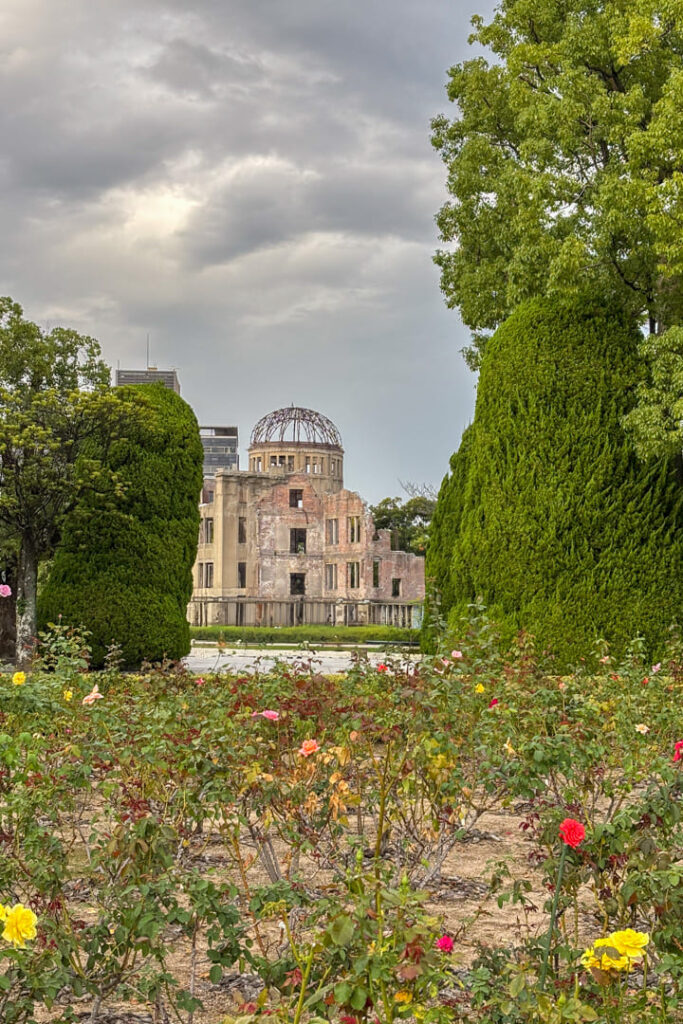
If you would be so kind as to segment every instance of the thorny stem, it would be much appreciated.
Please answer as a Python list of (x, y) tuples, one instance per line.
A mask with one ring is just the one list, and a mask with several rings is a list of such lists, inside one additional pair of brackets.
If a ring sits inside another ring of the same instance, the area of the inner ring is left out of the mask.
[[(197, 944), (198, 920), (196, 917), (192, 934), (191, 957), (190, 978), (189, 987), (190, 997), (194, 998), (195, 992), (197, 953)], [(188, 1024), (193, 1024), (194, 1016), (194, 1009), (190, 1009), (188, 1016)]]
[[(241, 853), (238, 839), (233, 835), (230, 840), (234, 850), (240, 876), (244, 888), (248, 908), (251, 903), (251, 894)], [(264, 943), (259, 929), (258, 922), (253, 912), (249, 910), (250, 915), (254, 926), (254, 931), (260, 950), (264, 957), (267, 955)]]
[(301, 983), (301, 987), (297, 1006), (294, 1018), (293, 1024), (299, 1024), (303, 1010), (305, 994), (307, 989), (307, 985), (311, 970), (314, 956), (314, 947), (312, 947), (309, 954), (305, 967)]
[(563, 844), (558, 870), (558, 874), (550, 917), (550, 922), (544, 950), (541, 973), (539, 981), (539, 988), (541, 992), (543, 991), (546, 977), (550, 952), (556, 917), (562, 878), (568, 849), (567, 845)]

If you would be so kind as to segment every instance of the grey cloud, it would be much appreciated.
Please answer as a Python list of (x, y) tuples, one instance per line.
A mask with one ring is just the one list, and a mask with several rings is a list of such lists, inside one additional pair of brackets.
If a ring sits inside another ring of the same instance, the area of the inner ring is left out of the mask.
[(215, 98), (231, 87), (252, 87), (265, 78), (265, 72), (256, 59), (248, 56), (240, 58), (234, 55), (183, 39), (174, 39), (167, 44), (159, 57), (147, 69), (150, 77), (164, 83), (173, 89), (209, 98)]
[(436, 194), (431, 187), (431, 168), (416, 161), (411, 164), (322, 165), (317, 172), (302, 172), (288, 165), (256, 167), (231, 179), (195, 216), (185, 232), (188, 248), (200, 265), (224, 262), (314, 232), (338, 232), (373, 236), (398, 235), (403, 238), (429, 240)]
[(244, 438), (259, 415), (291, 401), (320, 408), (339, 424), (348, 450), (349, 483), (374, 499), (397, 491), (398, 477), (439, 481), (472, 409), (473, 381), (457, 353), (468, 337), (454, 313), (444, 310), (430, 256), (437, 243), (432, 218), (443, 199), (443, 169), (429, 145), (429, 118), (447, 107), (444, 90), (447, 66), (465, 56), (470, 4), (455, 0), (194, 0), (119, 0), (114, 4), (4, 0), (0, 122), (3, 243), (0, 293), (13, 294), (36, 320), (68, 323), (101, 339), (107, 359), (141, 365), (148, 331), (155, 361), (178, 366), (184, 393), (202, 418), (239, 423)]

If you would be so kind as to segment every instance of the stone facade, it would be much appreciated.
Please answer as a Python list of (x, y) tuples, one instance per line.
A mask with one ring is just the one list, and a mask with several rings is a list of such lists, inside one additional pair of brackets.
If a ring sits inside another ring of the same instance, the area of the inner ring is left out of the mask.
[(343, 487), (343, 451), (339, 444), (281, 439), (251, 444), (248, 471), (218, 471), (214, 480), (206, 481), (197, 562), (194, 569), (195, 588), (189, 614), (192, 624), (281, 625), (304, 623), (350, 623), (375, 622), (402, 625), (417, 625), (424, 596), (424, 560), (416, 555), (391, 549), (390, 531), (375, 531), (372, 516), (359, 495)]

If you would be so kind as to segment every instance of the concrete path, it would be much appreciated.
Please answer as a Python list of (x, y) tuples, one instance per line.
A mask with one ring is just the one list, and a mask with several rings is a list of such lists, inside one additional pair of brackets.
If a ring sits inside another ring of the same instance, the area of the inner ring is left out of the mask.
[[(213, 672), (233, 672), (241, 674), (269, 671), (277, 660), (291, 665), (311, 662), (313, 671), (325, 674), (333, 674), (346, 671), (352, 666), (354, 657), (359, 651), (305, 650), (297, 647), (281, 649), (267, 648), (252, 648), (246, 649), (226, 648), (219, 651), (216, 646), (207, 647), (193, 645), (191, 653), (183, 660), (190, 672), (199, 674)], [(387, 653), (374, 649), (369, 650), (361, 649), (361, 653), (365, 654), (371, 664), (376, 665), (387, 660)], [(402, 662), (419, 660), (420, 654), (417, 652), (401, 656)]]

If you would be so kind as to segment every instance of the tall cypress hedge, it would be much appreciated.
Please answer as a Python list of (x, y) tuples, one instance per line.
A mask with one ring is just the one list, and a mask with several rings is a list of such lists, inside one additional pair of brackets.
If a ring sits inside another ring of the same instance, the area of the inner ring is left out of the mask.
[(425, 610), (421, 639), (421, 647), (428, 652), (434, 650), (433, 624), (437, 614), (441, 616), (453, 606), (456, 600), (451, 569), (454, 548), (459, 531), (463, 505), (460, 499), (467, 479), (469, 452), (473, 435), (473, 426), (469, 425), (463, 433), (459, 449), (450, 457), (450, 472), (443, 479), (429, 528), (429, 540), (426, 553), (425, 568), (426, 591)]
[(125, 666), (138, 666), (143, 660), (178, 659), (189, 652), (190, 641), (186, 610), (193, 589), (191, 572), (197, 550), (203, 453), (197, 422), (191, 408), (175, 393), (158, 384), (117, 388), (115, 394), (127, 407), (127, 436), (99, 454), (105, 461), (104, 485), (96, 496), (91, 495), (77, 506), (66, 522), (47, 583), (39, 598), (39, 618), (42, 626), (61, 615), (61, 622), (90, 630), (94, 666), (100, 666), (112, 639), (121, 645)]
[(619, 648), (638, 633), (645, 636), (653, 656), (662, 650), (671, 622), (683, 620), (683, 482), (679, 460), (638, 462), (621, 425), (624, 414), (631, 409), (641, 372), (637, 352), (639, 334), (634, 323), (606, 305), (539, 299), (523, 304), (498, 330), (488, 344), (481, 369), (474, 423), (440, 492), (438, 514), (440, 529), (433, 538), (427, 565), (446, 577), (441, 587), (453, 625), (479, 595), (508, 636), (523, 627), (565, 664), (587, 653), (597, 637), (605, 637)]

